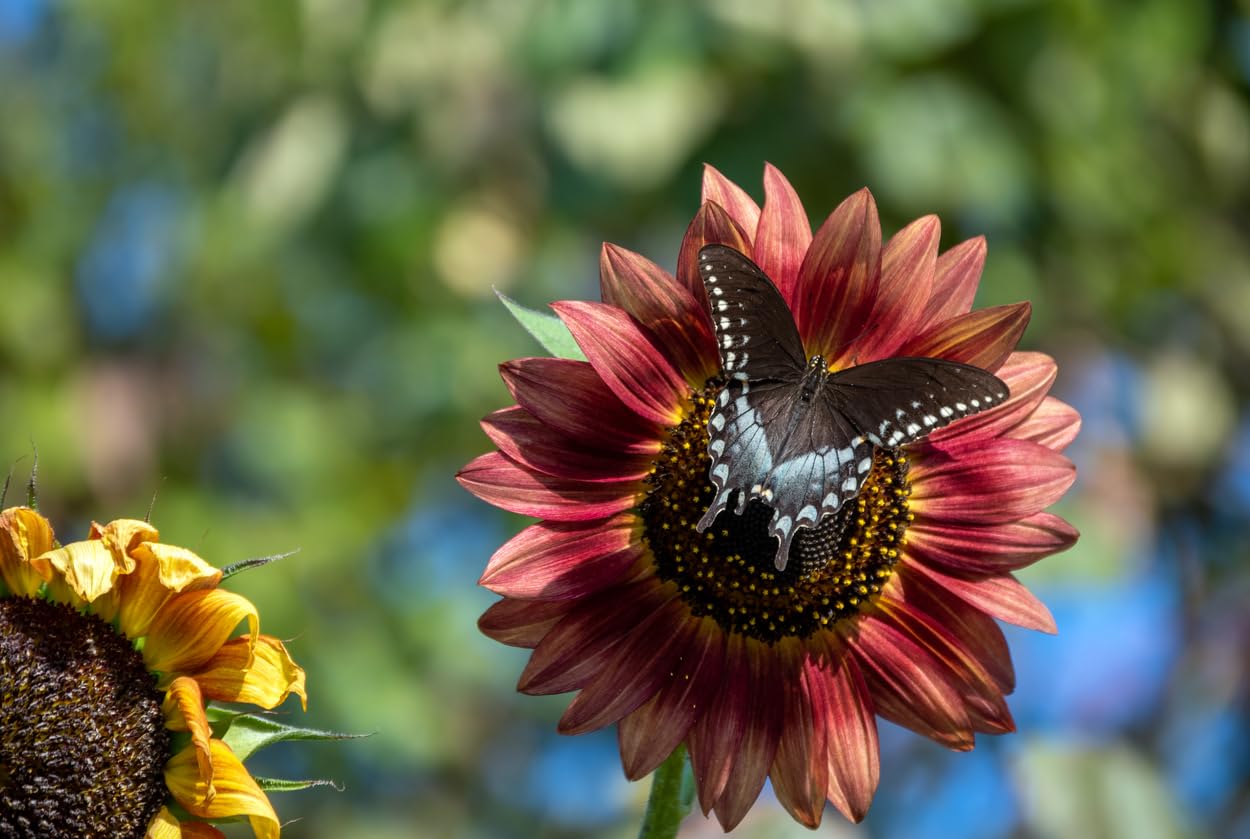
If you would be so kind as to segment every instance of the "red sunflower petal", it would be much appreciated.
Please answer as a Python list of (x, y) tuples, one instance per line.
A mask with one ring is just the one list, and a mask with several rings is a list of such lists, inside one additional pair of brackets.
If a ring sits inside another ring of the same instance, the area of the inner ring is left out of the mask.
[(574, 440), (543, 423), (523, 408), (516, 406), (493, 412), (481, 421), (482, 428), (499, 449), (511, 459), (535, 471), (556, 477), (595, 482), (635, 481), (645, 477), (651, 471), (653, 458), (652, 454), (625, 454), (604, 449)]
[(905, 342), (897, 352), (901, 356), (941, 358), (973, 365), (993, 372), (999, 369), (1011, 354), (1023, 333), (1031, 314), (1031, 303), (1024, 302), (973, 311), (938, 323), (925, 332)]
[(1041, 511), (1060, 498), (1075, 480), (1075, 467), (1066, 457), (1038, 444), (1022, 440), (998, 439), (981, 445), (937, 448), (925, 443), (916, 446), (913, 458), (911, 505), (918, 521), (964, 524), (992, 524), (1020, 519)]
[(993, 618), (957, 597), (948, 596), (940, 586), (934, 586), (923, 573), (915, 570), (916, 562), (904, 562), (899, 567), (900, 585), (891, 589), (912, 607), (928, 616), (931, 620), (951, 634), (965, 650), (979, 662), (992, 679), (999, 692), (1007, 694), (1014, 690), (1015, 674), (1005, 637)]
[(608, 666), (618, 644), (627, 636), (628, 632), (674, 597), (672, 591), (652, 577), (604, 591), (576, 602), (562, 621), (551, 629), (535, 649), (519, 680), (518, 691), (531, 694), (556, 694), (578, 689), (586, 685)]
[[(749, 241), (755, 237), (761, 213), (760, 208), (746, 191), (727, 178), (711, 165), (705, 164), (703, 178), (701, 203), (713, 202), (725, 210), (728, 215), (747, 236)], [(749, 248), (741, 252), (749, 253)]]
[(854, 653), (870, 687), (876, 713), (886, 719), (928, 737), (949, 748), (962, 751), (970, 750), (974, 744), (973, 726), (964, 701), (944, 676), (941, 663), (895, 624), (891, 618), (877, 614), (865, 614), (856, 621), (853, 636), (847, 640), (847, 647)]
[(644, 550), (639, 537), (639, 519), (628, 512), (604, 521), (583, 523), (543, 522), (530, 526), (506, 543), (493, 555), (478, 583), (494, 592), (511, 598), (549, 600), (567, 600), (591, 594), (617, 582), (631, 567)]
[(706, 293), (698, 268), (698, 251), (707, 244), (723, 244), (734, 248), (742, 253), (749, 254), (751, 250), (751, 237), (755, 228), (746, 233), (717, 202), (708, 201), (702, 205), (687, 230), (680, 247), (677, 268), (677, 280), (683, 287), (687, 288), (705, 310), (707, 305)]
[(1047, 396), (1033, 413), (1007, 433), (1010, 437), (1031, 441), (1057, 452), (1063, 451), (1075, 438), (1081, 427), (1081, 417), (1075, 408), (1056, 398)]
[(924, 307), (921, 324), (926, 327), (970, 312), (983, 269), (987, 250), (986, 240), (982, 235), (965, 241), (943, 253), (937, 259), (933, 284), (930, 296)]
[(558, 732), (566, 734), (584, 733), (610, 725), (638, 708), (654, 696), (669, 679), (673, 670), (695, 644), (695, 634), (688, 621), (688, 608), (680, 600), (674, 599), (623, 632), (624, 638), (612, 651), (610, 658), (570, 704), (558, 723)]
[(830, 690), (828, 702), (823, 706), (816, 706), (827, 716), (824, 725), (828, 733), (828, 798), (843, 815), (855, 822), (861, 821), (867, 813), (879, 781), (879, 742), (873, 703), (866, 680), (855, 658), (840, 644), (831, 644), (830, 649), (840, 662), (827, 686)]
[[(778, 690), (783, 680), (797, 675), (783, 668), (771, 649), (762, 643), (748, 641), (743, 661), (747, 667), (742, 674), (749, 682), (748, 688), (739, 694), (727, 685), (725, 693), (733, 695), (730, 701), (748, 699), (746, 706), (739, 711), (746, 716), (746, 729), (733, 759), (732, 768), (714, 807), (718, 821), (726, 832), (737, 826), (757, 799), (776, 755), (783, 725), (783, 704), (778, 698)], [(700, 742), (706, 743), (711, 733), (703, 729), (700, 733)], [(733, 679), (733, 672), (727, 672), (727, 677)]]
[(812, 240), (810, 225), (806, 212), (793, 188), (781, 172), (770, 164), (766, 164), (764, 176), (765, 200), (754, 239), (752, 256), (757, 265), (771, 278), (786, 300), (793, 300), (800, 267)]
[(624, 405), (607, 386), (587, 361), (553, 358), (524, 358), (500, 364), (501, 376), (518, 404), (546, 425), (580, 443), (627, 454), (653, 454), (660, 449), (660, 427), (644, 419)]
[(1057, 373), (1057, 367), (1053, 359), (1045, 354), (1033, 352), (1014, 352), (995, 374), (1008, 385), (1010, 395), (1007, 400), (993, 409), (962, 419), (931, 434), (929, 440), (933, 443), (966, 436), (975, 436), (983, 439), (1004, 436), (1009, 429), (1019, 424), (1036, 409), (1053, 383)]
[(881, 272), (877, 301), (869, 320), (868, 330), (855, 344), (854, 356), (861, 363), (893, 356), (906, 337), (916, 333), (932, 283), (940, 234), (940, 223), (937, 217), (930, 215), (916, 220), (894, 235), (884, 247), (881, 258)]
[(1080, 535), (1065, 519), (1043, 511), (1019, 520), (984, 526), (959, 526), (947, 524), (927, 524), (917, 520), (907, 531), (907, 552), (918, 560), (967, 574), (997, 574), (1025, 567), (1045, 557), (1071, 547)]
[(458, 482), (469, 492), (493, 505), (509, 511), (538, 518), (562, 521), (581, 521), (604, 518), (635, 506), (642, 496), (643, 484), (634, 482), (588, 482), (545, 475), (525, 468), (499, 452), (490, 452), (471, 461), (456, 476)]
[(695, 294), (654, 263), (640, 255), (611, 244), (604, 244), (601, 254), (601, 295), (603, 302), (623, 309), (649, 328), (657, 339), (657, 345), (692, 387), (700, 387), (719, 370), (719, 358), (708, 310), (703, 297)]
[(569, 328), (579, 346), (600, 376), (622, 402), (644, 418), (664, 426), (671, 426), (680, 422), (682, 406), (689, 400), (690, 390), (683, 377), (656, 348), (650, 334), (626, 312), (613, 306), (581, 301), (562, 301), (551, 305)]
[(881, 233), (875, 202), (868, 189), (863, 189), (841, 202), (816, 233), (800, 270), (795, 296), (789, 301), (808, 355), (821, 354), (836, 368), (844, 355), (849, 355), (853, 343), (861, 334), (876, 303), (880, 270)]
[(966, 704), (974, 729), (994, 733), (1005, 733), (1014, 730), (1014, 724), (1001, 689), (987, 667), (965, 646), (951, 630), (920, 608), (906, 596), (906, 575), (899, 573), (878, 602), (881, 609), (912, 639), (940, 663), (935, 675), (946, 680), (957, 692)]
[(744, 636), (735, 633), (726, 636), (722, 675), (722, 688), (714, 697), (712, 703), (691, 729), (687, 740), (700, 806), (705, 815), (711, 811), (723, 792), (746, 731), (752, 723), (750, 709), (753, 688), (746, 648), (750, 642)]
[(787, 660), (785, 669), (796, 674), (779, 687), (784, 700), (784, 726), (770, 776), (774, 791), (780, 803), (800, 824), (813, 829), (820, 823), (829, 785), (829, 750), (826, 712), (833, 699), (832, 674), (836, 668), (823, 644), (817, 652), (793, 639), (786, 639), (774, 648)]
[(478, 629), (488, 637), (507, 645), (531, 649), (537, 646), (548, 633), (573, 607), (568, 601), (535, 601), (506, 598), (490, 606), (478, 620)]
[(1057, 628), (1049, 609), (1010, 574), (971, 578), (942, 571), (916, 563), (912, 567), (936, 584), (978, 609), (1005, 622), (1051, 634), (1057, 634)]
[(695, 636), (695, 641), (679, 661), (674, 664), (668, 680), (649, 701), (621, 720), (618, 726), (618, 738), (625, 775), (629, 780), (637, 780), (655, 770), (687, 736), (693, 724), (712, 702), (717, 691), (721, 691), (725, 650), (725, 637), (718, 627), (701, 627)]

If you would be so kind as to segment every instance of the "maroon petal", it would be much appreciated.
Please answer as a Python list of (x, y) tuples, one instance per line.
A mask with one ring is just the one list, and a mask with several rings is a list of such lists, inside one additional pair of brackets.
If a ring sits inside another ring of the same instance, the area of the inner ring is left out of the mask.
[(497, 410), (482, 420), (481, 424), (488, 437), (510, 458), (531, 469), (551, 476), (588, 481), (635, 481), (644, 477), (652, 470), (653, 454), (624, 454), (586, 446), (544, 424), (520, 406)]
[(1075, 480), (1075, 466), (1065, 457), (1037, 443), (999, 438), (983, 445), (939, 448), (925, 442), (914, 447), (911, 504), (917, 521), (965, 524), (992, 524), (1023, 518), (1040, 512), (1063, 495)]
[(583, 523), (543, 522), (530, 526), (506, 543), (493, 555), (479, 581), (485, 588), (510, 598), (553, 600), (564, 600), (586, 596), (619, 581), (644, 551), (641, 541), (639, 519), (628, 512), (604, 521)]
[(937, 260), (931, 294), (925, 305), (921, 320), (921, 325), (930, 326), (966, 313), (971, 309), (985, 260), (987, 247), (982, 235), (959, 244), (940, 255)]
[(937, 570), (916, 562), (912, 567), (936, 584), (978, 609), (1008, 623), (1056, 635), (1057, 629), (1053, 617), (1045, 605), (1040, 601), (1010, 574), (973, 578)]
[[(702, 188), (702, 204), (710, 202), (719, 205), (745, 234), (748, 242), (754, 238), (761, 214), (760, 209), (753, 199), (741, 188), (727, 178), (711, 165), (705, 164)], [(742, 253), (750, 253), (748, 248)]]
[(779, 686), (784, 702), (784, 725), (773, 767), (769, 773), (777, 799), (793, 817), (806, 827), (815, 828), (820, 823), (828, 788), (829, 751), (826, 713), (833, 698), (833, 673), (836, 668), (822, 643), (818, 652), (787, 638), (775, 648), (787, 660), (785, 670), (796, 675)]
[(1057, 366), (1050, 356), (1034, 352), (1014, 352), (995, 374), (1008, 385), (1010, 396), (1006, 401), (993, 409), (960, 420), (931, 434), (929, 440), (934, 443), (965, 436), (975, 436), (983, 439), (1005, 435), (1009, 429), (1017, 425), (1036, 409), (1053, 383), (1057, 372)]
[(682, 407), (689, 399), (690, 389), (681, 375), (657, 349), (637, 322), (621, 309), (604, 304), (576, 301), (562, 301), (551, 305), (566, 324), (593, 367), (621, 401), (644, 418), (663, 426), (676, 425), (680, 420)]
[(1077, 530), (1057, 515), (1042, 512), (1019, 520), (984, 526), (964, 526), (916, 521), (907, 531), (907, 553), (922, 562), (965, 574), (998, 574), (1025, 567), (1044, 557), (1071, 547), (1078, 538)]
[(927, 616), (931, 621), (946, 630), (988, 673), (999, 693), (1007, 694), (1014, 690), (1015, 676), (1006, 639), (994, 619), (958, 598), (949, 596), (940, 586), (934, 586), (925, 575), (914, 570), (915, 563), (904, 563), (899, 566), (899, 584), (891, 588), (895, 597), (902, 599), (911, 607)]
[(1008, 432), (1010, 437), (1031, 441), (1054, 451), (1061, 452), (1074, 440), (1081, 427), (1081, 417), (1075, 408), (1053, 397), (1046, 397), (1032, 414)]
[(940, 235), (940, 224), (937, 217), (930, 215), (914, 221), (890, 239), (882, 251), (880, 280), (877, 300), (864, 335), (855, 342), (854, 356), (859, 363), (891, 357), (907, 337), (916, 333), (931, 286)]
[(635, 506), (645, 494), (645, 486), (639, 482), (588, 482), (556, 477), (534, 472), (518, 464), (500, 452), (490, 452), (473, 460), (456, 475), (457, 480), (469, 492), (493, 505), (518, 514), (560, 521), (581, 521), (605, 518)]
[(700, 627), (694, 642), (681, 658), (673, 663), (670, 677), (649, 701), (621, 720), (618, 726), (618, 738), (625, 775), (629, 780), (637, 780), (655, 770), (687, 736), (693, 724), (704, 713), (723, 686), (723, 671), (726, 639), (719, 627)]
[(855, 658), (839, 645), (834, 653), (839, 663), (828, 683), (828, 701), (818, 708), (825, 716), (824, 727), (828, 733), (828, 798), (843, 815), (857, 823), (863, 819), (869, 808), (879, 781), (879, 743), (873, 703), (866, 680)]
[(653, 577), (622, 585), (578, 601), (563, 619), (545, 636), (532, 655), (519, 680), (518, 690), (531, 694), (555, 694), (581, 688), (597, 676), (610, 662), (615, 647), (639, 624), (673, 598), (672, 592)]
[(562, 619), (571, 607), (567, 602), (543, 602), (519, 600), (506, 598), (490, 606), (478, 620), (479, 630), (488, 637), (508, 645), (531, 649), (537, 646), (545, 635)]
[(915, 605), (904, 593), (907, 577), (900, 573), (878, 601), (882, 610), (905, 633), (922, 647), (939, 665), (938, 675), (952, 685), (966, 704), (974, 729), (996, 733), (1005, 733), (1015, 728), (1001, 688), (987, 666), (972, 653), (949, 628)]
[(611, 244), (604, 244), (601, 256), (601, 294), (603, 302), (623, 309), (649, 328), (656, 338), (656, 344), (692, 387), (699, 388), (719, 370), (719, 357), (707, 308), (703, 300), (657, 265), (640, 255)]
[[(778, 701), (777, 686), (798, 674), (783, 668), (771, 647), (752, 641), (747, 643), (745, 660), (747, 664), (745, 675), (749, 682), (747, 689), (737, 695), (737, 699), (749, 698), (745, 709), (746, 727), (723, 790), (714, 807), (718, 821), (726, 832), (737, 826), (757, 799), (776, 754), (783, 725), (783, 703)], [(709, 735), (701, 731), (700, 742), (706, 742)], [(725, 693), (736, 693), (726, 685)]]
[(881, 232), (874, 199), (868, 189), (862, 189), (842, 202), (817, 231), (800, 270), (794, 297), (789, 300), (808, 355), (820, 354), (835, 363), (849, 353), (852, 342), (860, 336), (876, 303), (880, 270)]
[(756, 693), (747, 647), (757, 643), (737, 634), (729, 634), (726, 638), (722, 683), (710, 706), (690, 730), (688, 744), (700, 805), (705, 815), (713, 808), (723, 793), (734, 767), (735, 760), (748, 730), (754, 723), (752, 703)]
[(619, 400), (588, 362), (554, 358), (524, 358), (500, 364), (501, 376), (518, 404), (546, 425), (582, 444), (629, 454), (654, 454), (660, 450), (661, 429), (656, 424), (645, 420)]
[(853, 651), (871, 689), (875, 710), (880, 716), (930, 738), (951, 749), (966, 751), (974, 746), (972, 723), (963, 700), (944, 676), (942, 664), (885, 615), (868, 614), (860, 617), (855, 626), (855, 634), (846, 644)]
[(800, 267), (812, 240), (809, 220), (801, 202), (791, 185), (781, 172), (770, 164), (766, 164), (764, 173), (765, 203), (760, 215), (753, 246), (753, 259), (773, 281), (786, 300), (793, 300)]
[(1013, 351), (1027, 325), (1031, 312), (1031, 305), (1026, 302), (973, 311), (938, 323), (925, 332), (904, 343), (897, 352), (901, 356), (943, 358), (976, 366), (993, 372), (999, 369)]
[(556, 727), (562, 734), (580, 734), (601, 728), (616, 722), (655, 696), (662, 686), (669, 681), (673, 670), (694, 645), (695, 639), (687, 606), (675, 598), (636, 625), (622, 629), (625, 638), (613, 650), (601, 669), (570, 704)]
[(703, 204), (688, 228), (680, 246), (676, 276), (679, 283), (689, 290), (706, 312), (707, 301), (706, 294), (698, 267), (698, 251), (707, 244), (722, 244), (732, 247), (745, 255), (751, 252), (751, 235), (755, 228), (746, 233), (717, 202), (708, 201)]

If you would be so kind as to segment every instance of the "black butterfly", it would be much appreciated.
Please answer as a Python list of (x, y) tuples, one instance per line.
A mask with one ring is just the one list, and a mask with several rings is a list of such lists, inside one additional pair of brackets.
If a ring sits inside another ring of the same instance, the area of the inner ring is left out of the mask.
[(769, 533), (780, 540), (774, 564), (783, 571), (797, 530), (812, 527), (856, 496), (871, 465), (874, 447), (892, 447), (910, 443), (951, 422), (1001, 403), (1008, 395), (1008, 387), (991, 373), (971, 365), (930, 358), (890, 358), (830, 373), (822, 356), (807, 358), (790, 311), (774, 284), (753, 262), (732, 247), (708, 245), (699, 250), (700, 271), (708, 297), (726, 383), (709, 420), (710, 477), (717, 494), (696, 528), (704, 532), (738, 492), (735, 514), (742, 515), (749, 501), (757, 499), (773, 508)]

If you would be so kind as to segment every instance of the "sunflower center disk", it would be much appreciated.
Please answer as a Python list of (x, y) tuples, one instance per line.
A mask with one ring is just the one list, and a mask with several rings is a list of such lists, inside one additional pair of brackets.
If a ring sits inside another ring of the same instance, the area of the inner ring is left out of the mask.
[(0, 598), (0, 837), (142, 837), (167, 794), (162, 769), (170, 755), (170, 742), (153, 676), (129, 641), (97, 617), (85, 615), (67, 605), (23, 597)]
[(793, 542), (786, 570), (777, 572), (774, 562), (778, 541), (767, 532), (773, 509), (759, 501), (751, 501), (742, 516), (734, 515), (732, 503), (703, 534), (694, 529), (715, 495), (708, 477), (707, 425), (719, 386), (713, 381), (694, 397), (694, 410), (671, 431), (648, 479), (651, 487), (643, 504), (644, 536), (654, 556), (660, 578), (677, 583), (694, 615), (712, 616), (726, 632), (737, 632), (769, 643), (786, 636), (805, 637), (855, 613), (878, 592), (892, 572), (910, 519), (906, 459), (899, 449), (877, 449), (858, 497), (814, 528), (801, 530)]

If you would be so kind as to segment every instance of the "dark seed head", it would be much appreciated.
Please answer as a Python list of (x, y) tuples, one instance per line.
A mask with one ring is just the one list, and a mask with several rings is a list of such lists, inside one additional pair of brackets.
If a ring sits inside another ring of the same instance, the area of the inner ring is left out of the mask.
[(169, 758), (170, 744), (154, 679), (129, 641), (97, 617), (83, 614), (67, 605), (21, 597), (0, 598), (0, 837), (142, 837), (167, 795), (162, 769)]

